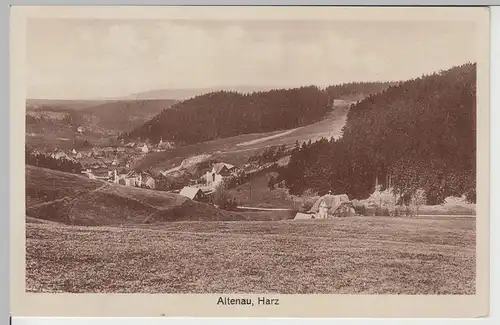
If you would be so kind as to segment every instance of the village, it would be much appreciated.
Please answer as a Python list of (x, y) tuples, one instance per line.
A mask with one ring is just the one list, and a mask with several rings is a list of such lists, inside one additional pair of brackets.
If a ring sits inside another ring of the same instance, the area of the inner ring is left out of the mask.
[[(36, 156), (44, 155), (53, 159), (62, 161), (66, 161), (79, 164), (82, 168), (81, 173), (90, 179), (99, 180), (127, 186), (146, 187), (146, 188), (155, 189), (155, 181), (151, 174), (147, 172), (137, 172), (133, 170), (133, 163), (142, 158), (149, 153), (154, 152), (161, 152), (173, 148), (172, 142), (164, 142), (161, 140), (155, 146), (147, 143), (124, 143), (122, 140), (120, 145), (112, 145), (100, 147), (93, 145), (88, 148), (67, 150), (57, 149), (46, 151), (39, 149), (32, 150), (32, 154)], [(78, 133), (84, 133), (83, 127), (78, 127)]]
[[(161, 185), (165, 178), (175, 178), (180, 167), (158, 171), (134, 169), (134, 163), (140, 160), (150, 153), (161, 152), (175, 148), (174, 143), (161, 140), (156, 144), (128, 142), (121, 141), (119, 145), (102, 147), (96, 146), (81, 150), (72, 149), (67, 151), (59, 149), (48, 152), (33, 151), (35, 155), (44, 155), (59, 161), (79, 164), (82, 169), (80, 173), (87, 178), (117, 185), (169, 192), (178, 194), (196, 202), (211, 204), (220, 208), (237, 208), (237, 203), (232, 199), (228, 206), (224, 207), (214, 199), (215, 192), (219, 188), (235, 187), (249, 181), (250, 177), (260, 174), (266, 175), (267, 179), (272, 179), (272, 187), (285, 188), (284, 181), (279, 178), (279, 174), (272, 171), (272, 167), (284, 162), (286, 156), (276, 161), (260, 163), (255, 161), (238, 166), (222, 161), (211, 161), (197, 176), (186, 179), (181, 179), (174, 188), (167, 189)], [(298, 212), (295, 219), (328, 219), (336, 215), (354, 215), (354, 208), (347, 195), (333, 195), (329, 193), (319, 198), (307, 211)], [(286, 209), (246, 207), (244, 209), (273, 211)], [(82, 135), (85, 131), (84, 127), (78, 127), (77, 132)], [(199, 164), (199, 157), (194, 157), (194, 161)], [(208, 157), (201, 157), (203, 161)]]
[[(341, 295), (460, 296), (481, 297), (485, 275), (478, 271), (488, 255), (477, 248), (487, 246), (487, 188), (488, 154), (476, 146), (486, 141), (488, 117), (484, 103), (484, 83), (478, 81), (487, 69), (477, 46), (486, 31), (463, 13), (431, 13), (412, 13), (405, 20), (400, 9), (380, 15), (350, 9), (337, 18), (320, 7), (320, 19), (304, 18), (304, 9), (298, 8), (296, 19), (290, 11), (268, 15), (255, 11), (253, 16), (233, 13), (234, 19), (175, 13), (176, 18), (135, 16), (131, 10), (120, 20), (108, 10), (95, 16), (75, 14), (75, 19), (20, 19), (22, 42), (15, 42), (23, 68), (13, 80), (15, 88), (25, 97), (25, 128), (17, 124), (21, 118), (12, 118), (12, 132), (24, 132), (25, 156), (24, 175), (18, 175), (20, 164), (14, 164), (10, 175), (12, 200), (12, 231), (21, 272), (16, 272), (23, 293), (62, 294), (141, 295), (212, 294)], [(11, 157), (19, 152), (18, 140), (11, 143)], [(488, 12), (478, 7), (484, 15), (476, 19), (487, 23)], [(356, 303), (345, 301), (345, 306), (356, 307)]]
[[(241, 179), (244, 173), (242, 168), (223, 162), (212, 162), (209, 169), (199, 177), (186, 181), (176, 188), (170, 189), (161, 188), (160, 182), (167, 177), (174, 178), (172, 171), (178, 169), (156, 171), (134, 168), (134, 164), (150, 153), (162, 152), (175, 147), (174, 143), (161, 140), (156, 144), (131, 142), (125, 143), (122, 139), (120, 144), (100, 147), (92, 144), (91, 148), (66, 150), (58, 149), (47, 151), (36, 149), (31, 152), (34, 157), (46, 156), (62, 163), (70, 162), (82, 167), (81, 174), (88, 178), (118, 185), (136, 187), (153, 190), (162, 190), (182, 195), (196, 201), (207, 203), (211, 202), (209, 196), (215, 192), (216, 188), (224, 183), (228, 183), (237, 179)], [(86, 131), (84, 127), (77, 127), (77, 133), (81, 135)], [(259, 171), (268, 166), (263, 166), (250, 172)]]

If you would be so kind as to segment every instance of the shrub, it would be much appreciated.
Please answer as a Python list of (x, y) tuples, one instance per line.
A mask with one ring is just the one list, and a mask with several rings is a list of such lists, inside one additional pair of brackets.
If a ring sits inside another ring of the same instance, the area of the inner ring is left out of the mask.
[(304, 198), (301, 205), (299, 209), (301, 213), (302, 212), (306, 212), (310, 210), (313, 206), (316, 200), (316, 199), (311, 197), (308, 197)]
[(390, 215), (394, 217), (403, 217), (407, 216), (411, 217), (415, 215), (416, 215), (416, 209), (408, 206), (402, 205), (398, 205), (400, 206), (396, 206), (393, 211)]
[(272, 176), (269, 176), (268, 185), (269, 190), (274, 190), (274, 187), (276, 183), (276, 179)]
[(390, 216), (389, 209), (387, 207), (383, 207), (377, 206), (375, 209), (375, 216)]
[(366, 216), (367, 212), (366, 207), (363, 205), (354, 205), (354, 209), (356, 214)]
[(237, 203), (235, 199), (229, 195), (227, 184), (224, 183), (219, 186), (216, 189), (213, 195), (211, 203), (217, 205), (220, 209), (227, 210), (235, 210), (237, 206)]

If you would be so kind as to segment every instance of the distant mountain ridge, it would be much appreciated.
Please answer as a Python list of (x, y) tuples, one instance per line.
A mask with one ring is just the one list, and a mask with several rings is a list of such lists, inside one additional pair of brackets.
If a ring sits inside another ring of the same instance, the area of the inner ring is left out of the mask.
[(149, 100), (111, 100), (107, 101), (95, 100), (88, 101), (82, 100), (36, 100), (27, 100), (27, 125), (62, 123), (66, 125), (81, 126), (85, 126), (91, 129), (96, 128), (114, 133), (129, 131), (146, 122), (151, 118), (163, 110), (167, 109), (177, 102), (176, 100), (167, 99)]
[(264, 86), (254, 86), (256, 87), (248, 86), (233, 86), (229, 87), (217, 87), (195, 88), (183, 88), (161, 89), (156, 89), (137, 93), (121, 98), (124, 99), (167, 99), (186, 100), (198, 96), (209, 93), (220, 91), (232, 91), (242, 93), (249, 93), (261, 91), (267, 91), (273, 89), (277, 89), (280, 87)]

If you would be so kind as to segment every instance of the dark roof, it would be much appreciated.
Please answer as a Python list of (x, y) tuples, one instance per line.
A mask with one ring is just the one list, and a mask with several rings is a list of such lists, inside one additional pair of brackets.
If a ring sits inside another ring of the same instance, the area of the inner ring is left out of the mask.
[(329, 213), (334, 213), (341, 204), (345, 203), (349, 203), (351, 202), (349, 198), (346, 194), (337, 195), (333, 195), (327, 194), (327, 195), (320, 197), (314, 204), (309, 211), (315, 213), (319, 211), (319, 209), (320, 205), (324, 202), (326, 205), (328, 209)]

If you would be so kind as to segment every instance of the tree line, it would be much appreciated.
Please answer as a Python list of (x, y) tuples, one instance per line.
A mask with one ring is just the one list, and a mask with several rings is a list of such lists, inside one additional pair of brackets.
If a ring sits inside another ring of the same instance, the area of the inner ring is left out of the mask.
[(324, 193), (329, 190), (338, 193), (346, 193), (352, 198), (367, 198), (372, 192), (377, 181), (383, 187), (389, 186), (406, 201), (420, 189), (425, 191), (427, 204), (440, 204), (448, 195), (460, 196), (465, 194), (469, 201), (475, 202), (476, 172), (476, 64), (468, 63), (457, 67), (390, 86), (378, 94), (373, 94), (351, 107), (340, 140), (325, 139), (312, 143), (296, 144), (288, 167), (283, 171), (287, 185), (292, 193), (297, 194), (309, 189)]
[[(84, 122), (81, 113), (73, 111), (61, 111), (64, 115), (63, 119), (58, 120), (49, 116), (34, 116), (26, 113), (26, 125), (34, 125), (48, 123), (52, 123), (52, 124), (56, 123), (68, 125), (72, 126), (76, 126), (80, 125)], [(50, 112), (50, 108), (45, 108), (46, 110)], [(41, 108), (36, 111), (41, 111)], [(59, 112), (60, 111), (54, 111)]]
[(267, 148), (261, 153), (250, 157), (248, 160), (249, 163), (256, 163), (261, 165), (267, 163), (274, 162), (288, 154), (287, 150), (286, 145), (283, 145), (279, 146), (272, 146)]

